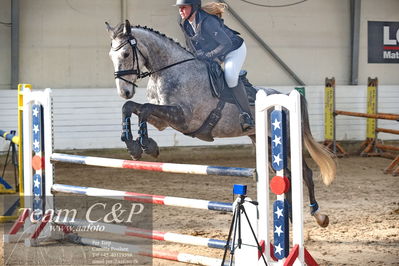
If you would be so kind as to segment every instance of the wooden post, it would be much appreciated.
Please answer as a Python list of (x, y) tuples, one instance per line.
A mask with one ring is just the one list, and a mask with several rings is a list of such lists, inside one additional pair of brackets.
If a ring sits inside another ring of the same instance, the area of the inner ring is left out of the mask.
[(324, 122), (325, 126), (324, 137), (324, 145), (332, 152), (337, 156), (340, 157), (347, 155), (346, 151), (344, 149), (341, 145), (336, 142), (336, 134), (335, 111), (335, 79), (334, 77), (330, 79), (328, 78), (325, 79), (325, 86), (324, 109)]

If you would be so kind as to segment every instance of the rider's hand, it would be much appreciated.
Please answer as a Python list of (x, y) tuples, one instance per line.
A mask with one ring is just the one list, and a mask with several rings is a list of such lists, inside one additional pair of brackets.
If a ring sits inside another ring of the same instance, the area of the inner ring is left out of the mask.
[(197, 59), (202, 60), (209, 60), (209, 58), (207, 57), (205, 52), (201, 50), (197, 50), (199, 51), (196, 51), (196, 55), (195, 55)]

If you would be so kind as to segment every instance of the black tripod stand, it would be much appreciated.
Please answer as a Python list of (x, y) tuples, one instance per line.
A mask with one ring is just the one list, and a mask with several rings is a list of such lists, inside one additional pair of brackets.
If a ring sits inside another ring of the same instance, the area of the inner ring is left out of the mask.
[(256, 205), (259, 203), (255, 201), (250, 201), (246, 200), (246, 195), (240, 195), (236, 202), (236, 205), (234, 209), (232, 221), (230, 227), (228, 236), (224, 250), (224, 253), (221, 265), (224, 266), (226, 261), (227, 251), (230, 250), (230, 261), (227, 265), (232, 265), (233, 263), (235, 251), (238, 247), (240, 249), (242, 244), (241, 229), (241, 214), (243, 213), (250, 228), (255, 241), (259, 252), (266, 266), (267, 263), (262, 251), (262, 248), (259, 243), (250, 221), (248, 217), (247, 213), (243, 204), (246, 202)]

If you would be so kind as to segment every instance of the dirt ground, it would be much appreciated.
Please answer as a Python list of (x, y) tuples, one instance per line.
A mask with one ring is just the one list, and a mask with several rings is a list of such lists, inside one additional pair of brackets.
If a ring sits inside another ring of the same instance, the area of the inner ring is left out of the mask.
[[(337, 159), (338, 170), (335, 182), (327, 188), (318, 177), (318, 170), (309, 158), (306, 159), (314, 170), (316, 196), (322, 211), (330, 216), (330, 225), (326, 228), (320, 228), (308, 212), (308, 208), (304, 206), (305, 222), (305, 246), (320, 265), (399, 265), (399, 177), (383, 174), (382, 170), (389, 164), (389, 160), (381, 158), (368, 158), (353, 156), (347, 158)], [(256, 191), (254, 180), (235, 177), (225, 177), (179, 174), (170, 174), (64, 164), (58, 163), (56, 167), (56, 177), (57, 183), (113, 189), (152, 194), (232, 202), (232, 185), (238, 183), (248, 185), (248, 195), (255, 199)], [(232, 214), (154, 205), (153, 212), (153, 229), (158, 230), (226, 240)], [(254, 148), (247, 146), (233, 146), (233, 147), (161, 149), (161, 155), (156, 161), (164, 162), (245, 167), (255, 167), (255, 157)], [(91, 265), (95, 263), (87, 263), (79, 256), (71, 262), (65, 259), (71, 255), (67, 252), (77, 253), (76, 247), (68, 243), (45, 243), (47, 244), (35, 250), (40, 250), (40, 255), (34, 259), (26, 257), (26, 250), (22, 244), (13, 245), (13, 254), (3, 254), (1, 264), (12, 265), (36, 265), (40, 264), (55, 265)], [(223, 251), (156, 241), (153, 247), (221, 258)], [(125, 151), (114, 150), (104, 151), (73, 151), (68, 153), (125, 159), (130, 159)], [(185, 265), (181, 263), (154, 259), (152, 265)], [(49, 262), (44, 259), (50, 254), (60, 254), (57, 261)], [(108, 265), (120, 265), (125, 263), (119, 261)], [(305, 206), (308, 205), (307, 194), (305, 190)], [(142, 159), (148, 161), (153, 159), (146, 157)]]

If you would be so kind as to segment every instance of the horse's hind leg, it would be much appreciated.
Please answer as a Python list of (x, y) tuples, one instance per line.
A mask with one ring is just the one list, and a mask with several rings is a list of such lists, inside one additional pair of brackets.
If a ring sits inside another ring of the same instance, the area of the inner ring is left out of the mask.
[(314, 184), (313, 179), (313, 173), (306, 163), (304, 159), (303, 161), (303, 178), (305, 182), (308, 189), (310, 205), (310, 212), (312, 216), (314, 216), (318, 224), (322, 227), (327, 227), (329, 223), (329, 219), (328, 216), (320, 213), (318, 204), (315, 198)]
[(179, 106), (158, 105), (149, 103), (142, 104), (138, 112), (138, 114), (140, 121), (146, 121), (152, 116), (153, 116), (163, 121), (172, 127), (181, 131), (185, 131), (186, 123), (184, 113), (181, 107)]
[[(304, 159), (303, 161), (303, 179), (308, 189), (310, 205), (310, 212), (312, 216), (314, 216), (318, 224), (322, 227), (327, 227), (329, 223), (329, 219), (327, 215), (324, 215), (319, 212), (319, 207), (315, 197), (313, 178), (312, 179), (313, 174), (312, 170), (308, 167)], [(284, 193), (290, 207), (290, 213), (289, 211), (290, 219), (291, 221), (292, 219), (292, 208), (291, 210), (292, 202), (292, 198), (291, 189), (288, 193)], [(285, 169), (285, 172), (287, 177), (290, 181), (291, 183), (291, 173), (289, 169)]]

